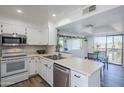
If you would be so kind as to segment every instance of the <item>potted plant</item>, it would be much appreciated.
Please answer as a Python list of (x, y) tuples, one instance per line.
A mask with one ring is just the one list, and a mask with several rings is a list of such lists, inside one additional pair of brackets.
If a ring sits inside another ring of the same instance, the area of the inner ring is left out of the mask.
[(101, 45), (97, 44), (96, 47), (96, 51), (93, 52), (98, 55), (100, 52), (99, 48), (100, 48)]
[(58, 43), (56, 46), (56, 50), (58, 53), (59, 58), (61, 56), (60, 51), (60, 47), (61, 49), (62, 45)]

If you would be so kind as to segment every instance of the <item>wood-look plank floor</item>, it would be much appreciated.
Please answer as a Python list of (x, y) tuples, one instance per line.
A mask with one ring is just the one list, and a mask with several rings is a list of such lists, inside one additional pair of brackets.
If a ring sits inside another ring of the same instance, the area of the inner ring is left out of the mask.
[(111, 64), (108, 65), (108, 70), (106, 69), (104, 70), (102, 83), (101, 86), (104, 87), (124, 87), (124, 67)]
[[(120, 66), (116, 66), (116, 65), (109, 64), (109, 66), (108, 70), (106, 69), (104, 70), (103, 79), (101, 85), (103, 87), (124, 87), (124, 67)], [(49, 87), (49, 86), (41, 77), (37, 75), (38, 76), (34, 76), (30, 78), (29, 79), (16, 84), (9, 86), (12, 87)]]
[(8, 87), (49, 87), (49, 86), (40, 76), (36, 75), (37, 76), (34, 76), (30, 78), (27, 80), (14, 84)]

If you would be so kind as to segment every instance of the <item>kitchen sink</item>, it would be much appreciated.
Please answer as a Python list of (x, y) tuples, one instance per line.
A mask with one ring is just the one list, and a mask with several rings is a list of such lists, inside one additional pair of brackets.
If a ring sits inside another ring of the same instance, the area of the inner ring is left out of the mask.
[(66, 59), (65, 58), (67, 57), (64, 57), (56, 55), (47, 55), (49, 56), (44, 56), (42, 57), (48, 58), (54, 60)]

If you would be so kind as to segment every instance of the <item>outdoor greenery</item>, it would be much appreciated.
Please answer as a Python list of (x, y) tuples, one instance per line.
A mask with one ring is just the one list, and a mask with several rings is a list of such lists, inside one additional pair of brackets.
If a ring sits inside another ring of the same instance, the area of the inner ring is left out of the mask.
[(74, 36), (61, 35), (58, 35), (58, 37), (65, 37), (67, 39), (83, 39), (84, 41), (88, 41), (86, 37)]
[(99, 50), (100, 51), (107, 51), (108, 59), (110, 63), (119, 64), (121, 64), (122, 58), (122, 36), (120, 35), (116, 35), (118, 36), (108, 36), (107, 38), (105, 37), (96, 37), (94, 44), (94, 51), (95, 49), (97, 53), (97, 47), (95, 46), (100, 45)]

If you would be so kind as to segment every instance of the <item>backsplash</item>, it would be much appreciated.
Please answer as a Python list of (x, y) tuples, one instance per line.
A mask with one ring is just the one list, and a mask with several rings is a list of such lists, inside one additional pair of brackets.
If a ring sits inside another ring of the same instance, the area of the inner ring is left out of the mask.
[(38, 45), (40, 46), (31, 45), (33, 46), (29, 45), (31, 46), (26, 46), (26, 50), (27, 54), (36, 54), (36, 51), (39, 50), (45, 49), (46, 51), (46, 46), (42, 46)]
[(47, 53), (52, 53), (56, 51), (56, 50), (54, 45), (50, 45), (48, 46), (47, 47)]

